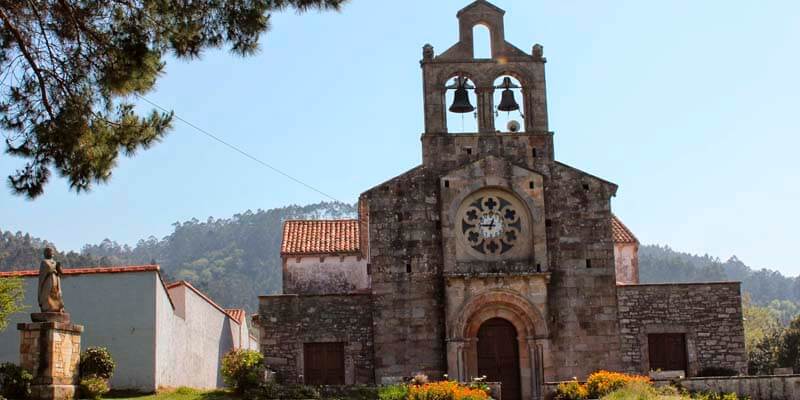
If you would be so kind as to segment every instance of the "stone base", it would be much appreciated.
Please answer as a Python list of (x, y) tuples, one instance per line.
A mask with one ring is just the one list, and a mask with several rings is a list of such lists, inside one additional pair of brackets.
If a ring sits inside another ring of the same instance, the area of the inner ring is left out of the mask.
[(63, 312), (43, 312), (41, 313), (31, 313), (31, 320), (36, 323), (37, 322), (49, 322), (70, 323), (70, 314)]
[[(20, 366), (31, 373), (33, 377), (31, 386), (32, 400), (73, 400), (76, 396), (76, 387), (79, 378), (80, 338), (84, 326), (52, 321), (17, 324), (21, 334), (20, 347)], [(49, 314), (64, 314), (62, 313), (45, 313)]]
[(31, 399), (48, 400), (68, 400), (77, 399), (77, 385), (31, 385)]

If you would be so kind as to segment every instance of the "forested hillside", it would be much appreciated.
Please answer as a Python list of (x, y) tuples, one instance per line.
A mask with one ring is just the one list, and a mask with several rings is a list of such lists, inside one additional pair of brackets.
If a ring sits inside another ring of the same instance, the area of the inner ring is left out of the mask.
[[(141, 240), (133, 247), (122, 245), (108, 239), (98, 244), (84, 246), (81, 252), (58, 253), (56, 257), (67, 266), (127, 265), (156, 263), (161, 265), (165, 280), (185, 279), (191, 282), (225, 307), (246, 307), (250, 313), (256, 311), (258, 295), (279, 293), (281, 285), (281, 270), (279, 252), (282, 222), (288, 219), (350, 218), (356, 215), (355, 206), (342, 203), (318, 203), (306, 206), (291, 206), (268, 210), (248, 211), (226, 219), (209, 218), (202, 222), (196, 219), (173, 223), (174, 232), (163, 238), (151, 237)], [(749, 293), (754, 304), (766, 305), (774, 300), (800, 301), (800, 279), (786, 277), (775, 271), (752, 269), (734, 257), (724, 262), (709, 256), (699, 256), (676, 252), (668, 247), (647, 245), (640, 248), (640, 265), (642, 282), (694, 282), (732, 280), (742, 281), (744, 290)], [(0, 232), (0, 271), (37, 267), (41, 257), (41, 248), (50, 243), (23, 233)]]
[[(107, 239), (97, 245), (85, 245), (80, 253), (59, 254), (55, 257), (67, 266), (132, 265), (156, 263), (161, 265), (164, 278), (169, 281), (180, 279), (189, 281), (224, 307), (244, 307), (250, 312), (255, 312), (257, 307), (257, 296), (279, 292), (281, 288), (281, 267), (279, 253), (282, 222), (288, 219), (350, 218), (356, 215), (355, 206), (342, 203), (323, 203), (304, 206), (291, 206), (268, 210), (248, 211), (226, 219), (209, 218), (203, 222), (196, 219), (173, 223), (174, 233), (161, 239), (151, 237), (139, 241), (135, 247), (120, 244)], [(0, 271), (36, 267), (41, 259), (41, 249), (49, 242), (31, 237), (27, 234), (4, 232), (0, 250)]]
[(800, 277), (787, 277), (774, 270), (751, 268), (734, 256), (724, 262), (719, 259), (708, 255), (700, 256), (677, 252), (665, 246), (647, 245), (640, 247), (640, 281), (645, 283), (681, 282), (738, 281), (742, 281), (743, 291), (749, 293), (753, 303), (763, 305), (775, 300), (789, 300), (796, 303), (800, 302)]

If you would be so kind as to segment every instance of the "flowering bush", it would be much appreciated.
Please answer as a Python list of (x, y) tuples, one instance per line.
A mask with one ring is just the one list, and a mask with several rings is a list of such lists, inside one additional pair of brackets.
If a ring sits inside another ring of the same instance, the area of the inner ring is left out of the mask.
[(264, 375), (263, 356), (260, 352), (252, 350), (247, 350), (235, 349), (225, 354), (222, 361), (221, 374), (225, 383), (232, 388), (237, 394), (241, 394), (249, 389), (256, 388), (261, 382)]
[(409, 386), (408, 395), (408, 400), (490, 400), (489, 395), (485, 390), (473, 388), (458, 383), (453, 381), (442, 381), (420, 385), (415, 385)]
[(575, 380), (559, 383), (556, 389), (556, 400), (583, 400), (588, 398), (588, 390), (585, 385), (583, 385), (576, 380), (578, 379), (573, 379)]
[(650, 384), (650, 377), (636, 375), (632, 375), (621, 373), (600, 370), (590, 375), (587, 380), (586, 387), (590, 398), (600, 398), (612, 392), (620, 389), (631, 383), (641, 383)]

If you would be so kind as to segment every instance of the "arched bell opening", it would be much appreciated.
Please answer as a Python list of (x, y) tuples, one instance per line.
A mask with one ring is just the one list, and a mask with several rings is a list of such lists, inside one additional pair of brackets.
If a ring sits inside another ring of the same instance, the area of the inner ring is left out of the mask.
[(510, 75), (502, 75), (495, 80), (493, 97), (495, 109), (494, 108), (495, 127), (499, 132), (518, 133), (525, 132), (525, 117), (524, 112), (525, 108), (523, 86), (521, 82), (516, 78)]
[(445, 99), (447, 130), (450, 133), (474, 133), (478, 132), (477, 110), (478, 99), (475, 90), (476, 86), (472, 80), (465, 75), (460, 74), (452, 77), (447, 82), (444, 95)]
[(473, 59), (492, 59), (492, 54), (493, 54), (491, 33), (487, 25), (480, 23), (473, 26)]

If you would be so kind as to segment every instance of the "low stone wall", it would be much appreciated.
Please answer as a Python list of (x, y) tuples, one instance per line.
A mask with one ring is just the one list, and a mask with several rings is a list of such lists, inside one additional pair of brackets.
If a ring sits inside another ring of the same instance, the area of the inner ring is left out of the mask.
[(735, 393), (746, 396), (754, 400), (793, 400), (800, 399), (800, 375), (785, 375), (781, 376), (749, 376), (692, 378), (680, 380), (678, 384), (690, 391), (708, 391), (724, 393)]
[[(674, 384), (692, 392), (736, 393), (741, 396), (747, 396), (753, 400), (795, 400), (800, 399), (800, 375), (777, 375), (775, 376), (745, 376), (689, 378), (673, 381), (654, 381), (655, 386)], [(543, 388), (545, 399), (554, 399), (557, 387), (560, 382), (546, 382)]]

